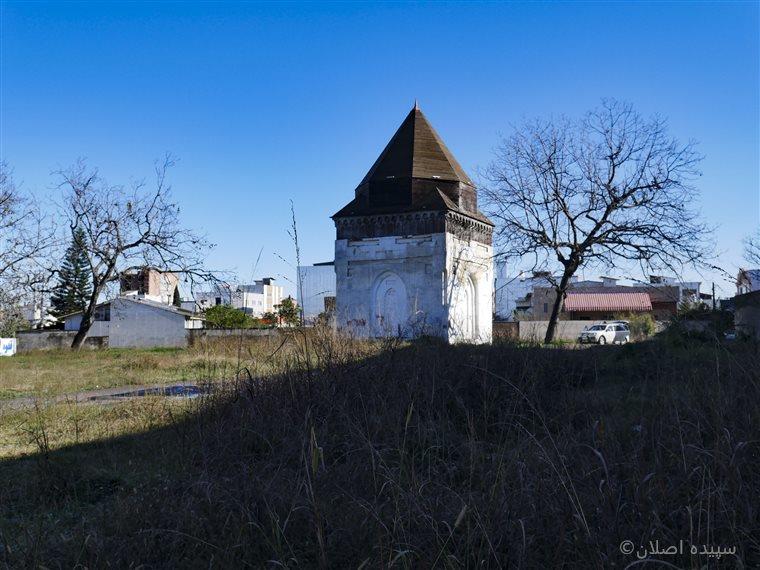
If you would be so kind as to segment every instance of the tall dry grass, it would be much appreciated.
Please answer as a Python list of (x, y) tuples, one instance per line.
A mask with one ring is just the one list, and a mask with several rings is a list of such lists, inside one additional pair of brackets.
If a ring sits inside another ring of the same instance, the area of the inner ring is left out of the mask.
[[(4, 513), (25, 509), (23, 532), (3, 524), (1, 558), (8, 566), (185, 568), (299, 567), (346, 568), (604, 568), (657, 567), (620, 552), (621, 542), (736, 546), (736, 555), (717, 559), (687, 553), (662, 559), (677, 568), (751, 568), (760, 566), (760, 474), (758, 458), (760, 414), (760, 365), (757, 345), (701, 343), (670, 347), (661, 341), (584, 350), (509, 345), (448, 347), (433, 340), (379, 345), (345, 340), (328, 333), (294, 333), (265, 355), (240, 343), (237, 387), (201, 402), (192, 414), (148, 433), (46, 455), (23, 463), (29, 476), (0, 490)], [(72, 454), (106, 454), (113, 476), (99, 479), (96, 470), (71, 460)], [(129, 465), (155, 465), (156, 472), (137, 483)], [(57, 492), (50, 492), (49, 481), (64, 480)], [(23, 465), (3, 466), (6, 474)]]

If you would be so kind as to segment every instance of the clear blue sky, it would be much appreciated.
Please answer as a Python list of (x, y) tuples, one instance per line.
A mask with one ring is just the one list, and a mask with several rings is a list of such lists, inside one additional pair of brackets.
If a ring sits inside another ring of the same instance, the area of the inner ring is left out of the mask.
[(576, 116), (608, 96), (630, 101), (644, 114), (657, 112), (669, 117), (673, 135), (697, 139), (706, 158), (702, 166), (702, 208), (708, 221), (717, 225), (722, 264), (733, 272), (741, 262), (740, 240), (760, 223), (759, 80), (759, 3), (582, 3), (468, 4), (357, 3), (353, 4), (249, 3), (48, 3), (2, 1), (0, 151), (25, 186), (52, 197), (50, 172), (84, 155), (113, 183), (150, 175), (152, 160), (169, 150), (181, 159), (171, 178), (187, 224), (205, 231), (218, 246), (211, 259), (213, 267), (234, 268), (247, 280), (260, 249), (264, 250), (256, 274), (293, 277), (296, 272), (274, 254), (294, 260), (286, 230), (289, 224), (289, 198), (295, 201), (304, 263), (332, 260), (334, 228), (329, 216), (349, 201), (356, 186), (416, 99), (463, 166), (471, 173), (488, 163), (498, 136), (524, 117), (562, 113)]

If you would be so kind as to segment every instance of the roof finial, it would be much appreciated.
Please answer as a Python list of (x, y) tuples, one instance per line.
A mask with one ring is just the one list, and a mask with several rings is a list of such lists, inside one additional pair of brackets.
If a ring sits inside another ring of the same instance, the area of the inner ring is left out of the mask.
[(415, 98), (414, 106), (414, 110), (416, 111), (420, 110), (417, 98)]

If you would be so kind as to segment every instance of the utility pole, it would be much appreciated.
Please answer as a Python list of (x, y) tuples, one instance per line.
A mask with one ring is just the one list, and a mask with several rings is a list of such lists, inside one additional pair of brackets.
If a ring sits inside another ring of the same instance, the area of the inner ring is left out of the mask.
[(712, 310), (715, 311), (716, 309), (715, 287), (715, 284), (716, 283), (712, 282)]

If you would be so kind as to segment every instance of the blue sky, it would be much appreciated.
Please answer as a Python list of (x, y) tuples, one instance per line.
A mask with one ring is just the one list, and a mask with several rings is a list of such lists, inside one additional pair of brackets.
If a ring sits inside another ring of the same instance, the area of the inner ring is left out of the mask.
[(701, 206), (708, 221), (719, 226), (717, 237), (721, 264), (732, 272), (741, 264), (741, 239), (760, 224), (759, 3), (341, 3), (55, 3), (3, 1), (2, 8), (0, 71), (0, 153), (25, 186), (53, 200), (50, 172), (86, 156), (113, 184), (151, 175), (152, 161), (168, 150), (181, 159), (171, 177), (187, 225), (203, 230), (218, 247), (209, 259), (212, 267), (237, 269), (244, 279), (250, 278), (259, 251), (264, 250), (255, 274), (294, 277), (295, 271), (275, 255), (294, 261), (288, 235), (290, 198), (295, 202), (304, 263), (332, 260), (334, 228), (329, 216), (351, 199), (355, 187), (416, 100), (467, 171), (472, 173), (488, 164), (499, 135), (524, 118), (557, 114), (579, 115), (607, 96), (628, 100), (643, 114), (660, 113), (668, 117), (675, 137), (699, 140), (702, 154)]

